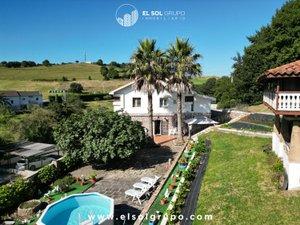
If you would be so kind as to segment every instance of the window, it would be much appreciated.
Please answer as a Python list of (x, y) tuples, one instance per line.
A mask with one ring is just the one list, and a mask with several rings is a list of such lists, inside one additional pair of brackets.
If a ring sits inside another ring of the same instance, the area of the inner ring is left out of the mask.
[(194, 102), (194, 97), (192, 96), (185, 96), (185, 102)]
[(168, 99), (166, 98), (160, 98), (160, 107), (166, 107), (168, 104)]
[(133, 98), (132, 101), (133, 99), (132, 103), (133, 107), (141, 107), (141, 98)]
[(113, 100), (114, 98), (114, 101), (120, 101), (120, 96), (114, 96)]
[(192, 103), (191, 106), (191, 110), (193, 113), (194, 109), (194, 103)]

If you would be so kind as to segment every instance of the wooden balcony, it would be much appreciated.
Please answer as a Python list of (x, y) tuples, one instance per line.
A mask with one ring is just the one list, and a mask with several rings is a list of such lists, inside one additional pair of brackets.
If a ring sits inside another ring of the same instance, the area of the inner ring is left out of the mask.
[(277, 92), (265, 91), (263, 97), (263, 101), (275, 114), (284, 115), (300, 115), (300, 91), (280, 91), (276, 93)]

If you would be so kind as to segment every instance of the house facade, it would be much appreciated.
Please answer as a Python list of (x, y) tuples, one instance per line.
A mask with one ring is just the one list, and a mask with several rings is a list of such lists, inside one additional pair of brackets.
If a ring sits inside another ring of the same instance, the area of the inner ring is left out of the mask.
[[(140, 121), (145, 128), (149, 130), (148, 120), (149, 121), (147, 93), (135, 90), (133, 86), (133, 82), (130, 83), (110, 92), (110, 95), (113, 95), (114, 99), (113, 103), (114, 111), (124, 114), (130, 115), (133, 120)], [(153, 94), (153, 127), (155, 135), (166, 135), (175, 134), (177, 131), (177, 109), (176, 94), (165, 90), (159, 93), (155, 91)], [(214, 98), (197, 94), (195, 91), (191, 93), (187, 93), (183, 95), (183, 110), (184, 120), (201, 116), (206, 118), (210, 118), (211, 112), (211, 102), (216, 100)]]
[(8, 104), (13, 110), (21, 110), (26, 108), (31, 105), (37, 105), (41, 106), (43, 103), (43, 98), (41, 93), (37, 91), (0, 91), (0, 97), (2, 97)]
[(285, 189), (295, 189), (300, 188), (300, 60), (266, 71), (258, 80), (263, 83), (266, 88), (263, 95), (263, 100), (265, 105), (275, 113), (275, 123), (272, 138), (272, 150), (282, 159), (286, 174), (284, 182)]

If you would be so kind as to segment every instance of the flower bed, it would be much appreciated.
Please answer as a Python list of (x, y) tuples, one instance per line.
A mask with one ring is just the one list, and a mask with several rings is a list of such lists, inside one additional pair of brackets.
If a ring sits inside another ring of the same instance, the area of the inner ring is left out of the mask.
[(201, 156), (202, 153), (208, 151), (203, 140), (199, 139), (196, 144), (190, 143), (178, 161), (176, 165), (157, 196), (155, 200), (148, 211), (147, 216), (142, 222), (143, 225), (154, 224), (165, 224), (170, 223), (170, 215), (178, 215), (181, 211), (184, 204), (187, 192), (190, 185), (195, 176), (195, 171), (200, 162)]

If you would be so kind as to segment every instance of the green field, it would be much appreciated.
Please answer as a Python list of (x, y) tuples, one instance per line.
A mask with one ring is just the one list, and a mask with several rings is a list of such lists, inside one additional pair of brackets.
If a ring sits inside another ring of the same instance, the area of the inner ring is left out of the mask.
[(300, 192), (291, 192), (277, 190), (276, 183), (273, 179), (273, 171), (271, 166), (268, 162), (268, 155), (262, 151), (264, 145), (271, 145), (271, 139), (255, 138), (214, 132), (207, 135), (212, 141), (212, 149), (200, 194), (197, 212), (198, 215), (213, 215), (212, 221), (195, 221), (193, 225), (204, 224), (229, 225), (233, 224), (244, 225), (270, 225), (279, 224), (294, 225), (299, 224), (300, 218)]
[[(47, 99), (49, 90), (54, 89), (67, 89), (72, 81), (73, 77), (76, 81), (83, 85), (85, 91), (92, 92), (108, 92), (114, 89), (127, 83), (129, 80), (111, 80), (105, 81), (99, 72), (101, 68), (97, 65), (89, 64), (68, 64), (66, 65), (55, 65), (48, 67), (41, 66), (28, 68), (10, 68), (0, 67), (0, 90), (21, 90), (28, 91), (37, 90), (43, 93), (43, 99)], [(63, 82), (62, 79), (63, 76), (68, 78), (69, 81)], [(89, 76), (90, 76), (92, 80), (89, 80)]]
[(199, 77), (196, 77), (192, 78), (192, 83), (195, 85), (201, 85), (205, 83), (208, 79), (212, 77), (213, 76), (203, 76)]
[(100, 68), (98, 65), (90, 64), (78, 63), (80, 64), (75, 64), (55, 65), (47, 67), (43, 66), (32, 67), (22, 68), (12, 68), (0, 67), (0, 80), (18, 80), (18, 81), (22, 80), (26, 81), (39, 80), (43, 79), (50, 80), (56, 79), (61, 80), (63, 76), (67, 77), (70, 81), (72, 78), (79, 79), (85, 79), (87, 80), (90, 75), (94, 80), (102, 80), (102, 77), (100, 73)]

